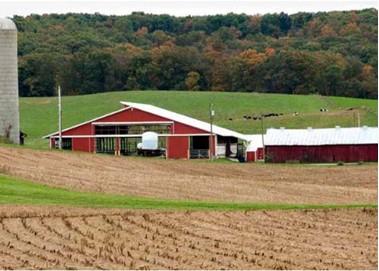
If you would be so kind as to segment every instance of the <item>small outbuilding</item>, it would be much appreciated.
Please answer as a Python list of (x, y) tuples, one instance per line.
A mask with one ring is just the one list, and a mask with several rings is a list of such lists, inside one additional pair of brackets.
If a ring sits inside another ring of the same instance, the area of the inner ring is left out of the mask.
[(252, 135), (246, 135), (247, 142), (246, 151), (246, 159), (245, 157), (246, 162), (264, 161), (264, 158), (263, 138), (262, 134), (256, 134)]
[(343, 162), (356, 162), (360, 161), (369, 162), (378, 162), (378, 127), (366, 127), (342, 128), (338, 126), (334, 128), (318, 129), (307, 128), (309, 129), (268, 129), (264, 138), (265, 148), (265, 162), (282, 163), (293, 161), (309, 163), (331, 163), (340, 161)]

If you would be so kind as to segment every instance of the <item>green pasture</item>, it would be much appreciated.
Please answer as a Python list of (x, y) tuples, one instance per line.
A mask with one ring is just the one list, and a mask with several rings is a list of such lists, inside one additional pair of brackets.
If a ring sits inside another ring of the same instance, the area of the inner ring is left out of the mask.
[(0, 204), (37, 205), (60, 205), (78, 207), (115, 208), (144, 209), (158, 209), (181, 210), (276, 210), (307, 209), (342, 208), (368, 207), (377, 208), (376, 204), (354, 204), (340, 205), (322, 204), (318, 205), (302, 204), (258, 203), (239, 202), (241, 203), (225, 202), (189, 201), (183, 200), (166, 200), (138, 197), (116, 195), (73, 191), (61, 188), (56, 188), (45, 185), (39, 184), (0, 174)]
[[(261, 133), (261, 123), (257, 120), (245, 120), (242, 116), (247, 115), (252, 117), (259, 114), (276, 113), (282, 113), (283, 115), (276, 117), (265, 118), (263, 123), (264, 129), (272, 127), (303, 128), (310, 126), (315, 128), (340, 126), (345, 127), (357, 125), (359, 115), (361, 125), (377, 126), (377, 100), (358, 99), (339, 97), (327, 97), (315, 95), (294, 95), (220, 92), (163, 91), (125, 91), (121, 92), (111, 92), (88, 95), (63, 97), (63, 127), (66, 128), (73, 125), (121, 108), (120, 101), (128, 101), (152, 104), (202, 120), (208, 121), (208, 111), (209, 103), (213, 103), (216, 111), (215, 124), (247, 134)], [(30, 147), (43, 148), (48, 148), (48, 143), (40, 137), (57, 130), (57, 97), (43, 97), (41, 98), (20, 98), (20, 107), (21, 129), (29, 135), (25, 143)], [(329, 112), (320, 112), (320, 108), (327, 108)]]

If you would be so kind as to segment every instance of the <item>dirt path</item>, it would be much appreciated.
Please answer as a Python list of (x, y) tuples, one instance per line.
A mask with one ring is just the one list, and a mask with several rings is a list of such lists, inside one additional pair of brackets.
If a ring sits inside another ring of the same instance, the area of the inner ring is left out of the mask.
[(0, 172), (21, 177), (42, 183), (84, 191), (93, 191), (151, 197), (175, 199), (212, 200), (221, 201), (293, 203), (307, 203), (311, 204), (326, 203), (377, 203), (377, 165), (370, 165), (333, 167), (315, 166), (245, 164), (223, 163), (210, 163), (206, 161), (183, 161), (165, 160), (150, 158), (130, 158), (78, 153), (51, 151), (40, 151), (21, 148), (8, 148), (0, 147)]
[(0, 211), (0, 269), (65, 269), (70, 268), (93, 269), (218, 269), (222, 268), (233, 269), (377, 269), (377, 211), (372, 209), (301, 211), (209, 212), (172, 212), (81, 209), (1, 206)]

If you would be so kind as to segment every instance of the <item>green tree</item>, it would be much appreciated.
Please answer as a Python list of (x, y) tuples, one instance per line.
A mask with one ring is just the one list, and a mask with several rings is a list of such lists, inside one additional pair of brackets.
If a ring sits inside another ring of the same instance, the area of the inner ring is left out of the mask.
[(279, 26), (281, 31), (286, 34), (291, 28), (292, 23), (291, 18), (288, 14), (281, 12), (279, 15)]
[[(156, 15), (137, 12), (124, 16), (110, 16), (99, 14), (58, 14), (19, 16), (13, 18), (18, 28), (19, 80), (20, 96), (43, 96), (54, 95), (56, 81), (61, 84), (65, 94), (83, 94), (104, 91), (136, 89), (187, 89), (194, 86), (200, 90), (247, 91), (257, 91), (291, 93), (314, 93), (369, 98), (377, 98), (378, 64), (378, 14), (375, 8), (355, 11), (339, 12), (298, 13), (290, 15), (283, 13), (251, 16), (231, 13), (225, 15), (177, 17), (166, 15)], [(190, 72), (198, 72), (199, 78), (194, 85), (196, 77)]]

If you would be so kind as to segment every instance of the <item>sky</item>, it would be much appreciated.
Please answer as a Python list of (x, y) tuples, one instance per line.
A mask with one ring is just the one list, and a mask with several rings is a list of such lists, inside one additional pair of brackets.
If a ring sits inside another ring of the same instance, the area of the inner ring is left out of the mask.
[(65, 13), (69, 12), (80, 13), (94, 13), (96, 12), (107, 15), (127, 15), (134, 11), (144, 11), (145, 13), (162, 14), (168, 14), (176, 16), (226, 14), (231, 12), (238, 13), (245, 13), (250, 15), (257, 14), (274, 13), (285, 12), (291, 14), (302, 11), (311, 12), (323, 11), (348, 10), (370, 8), (379, 6), (377, 1), (363, 0), (358, 1), (346, 0), (292, 0), (288, 1), (280, 0), (203, 0), (112, 0), (105, 1), (73, 0), (42, 0), (38, 1), (26, 0), (16, 0), (10, 1), (0, 0), (0, 17), (11, 17), (15, 15), (25, 16), (31, 14)]

